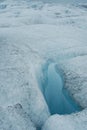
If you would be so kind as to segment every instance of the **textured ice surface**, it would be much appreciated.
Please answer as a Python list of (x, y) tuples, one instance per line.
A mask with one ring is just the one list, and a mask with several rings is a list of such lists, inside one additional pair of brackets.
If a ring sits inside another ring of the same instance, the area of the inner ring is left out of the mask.
[[(48, 107), (39, 88), (39, 82), (45, 82), (45, 78), (41, 72), (41, 68), (45, 62), (54, 61), (59, 64), (58, 66), (64, 74), (66, 91), (67, 89), (71, 95), (81, 106), (83, 108), (87, 107), (87, 91), (86, 86), (87, 78), (86, 74), (87, 69), (86, 65), (87, 57), (86, 58), (87, 52), (87, 12), (86, 5), (82, 4), (74, 6), (73, 5), (51, 4), (45, 4), (40, 1), (36, 2), (36, 1), (14, 0), (16, 1), (10, 0), (0, 0), (0, 104), (1, 108), (0, 117), (0, 125), (1, 129), (10, 130), (12, 125), (12, 130), (16, 129), (20, 130), (21, 129), (27, 129), (31, 130), (36, 128), (33, 127), (41, 127), (48, 118), (50, 114), (49, 113)], [(13, 111), (15, 111), (14, 105), (19, 104), (22, 106), (23, 112), (30, 118), (28, 119), (21, 115), (19, 110), (12, 116), (7, 116), (6, 114), (10, 115), (10, 111), (8, 111), (8, 106), (12, 106)], [(78, 116), (80, 124), (85, 124), (83, 128), (86, 130), (87, 128), (87, 120), (86, 109), (84, 115), (83, 113), (79, 119), (80, 114), (80, 113), (77, 114)], [(69, 118), (70, 122), (74, 120), (72, 114)], [(75, 122), (72, 127), (71, 123), (69, 128), (74, 129)], [(16, 120), (15, 114), (16, 116), (17, 114), (18, 122)], [(63, 122), (65, 122), (66, 116), (65, 116)], [(11, 121), (8, 117), (12, 118), (12, 123)], [(29, 120), (29, 124), (27, 124), (27, 120)], [(41, 81), (36, 80), (41, 78)], [(15, 120), (15, 124), (13, 123)], [(3, 124), (2, 122), (3, 117)], [(56, 127), (57, 130), (59, 129)], [(57, 117), (56, 122), (58, 118)]]
[(69, 130), (67, 129), (72, 130), (86, 130), (87, 128), (87, 109), (81, 112), (69, 115), (64, 115), (66, 116), (61, 115), (63, 116), (57, 115), (57, 114), (50, 117), (46, 122), (42, 130)]
[(87, 107), (87, 86), (86, 88), (87, 84), (87, 74), (86, 72), (87, 68), (86, 63), (87, 65), (86, 61), (87, 63), (87, 55), (82, 55), (84, 56), (79, 56), (66, 61), (66, 62), (61, 64), (60, 67), (62, 72), (63, 72), (65, 83), (65, 88), (67, 88), (71, 95), (81, 106), (82, 107), (84, 108)]
[(0, 130), (4, 130), (2, 129), (7, 130), (36, 130), (35, 126), (34, 125), (30, 119), (30, 116), (28, 115), (27, 114), (23, 109), (21, 105), (22, 104), (16, 104), (16, 105), (12, 107), (13, 106), (7, 106), (9, 107), (5, 108), (0, 107)]
[[(23, 47), (24, 51), (17, 47), (17, 42), (16, 45), (11, 42), (11, 45), (9, 42), (9, 45), (6, 41), (1, 43), (0, 44), (0, 62), (1, 60), (0, 67), (0, 106), (2, 106), (6, 107), (10, 105), (10, 106), (14, 105), (18, 103), (22, 105), (26, 113), (28, 113), (28, 114), (32, 120), (36, 125), (37, 126), (42, 125), (47, 118), (49, 114), (48, 108), (40, 91), (38, 87), (37, 81), (35, 76), (35, 72), (33, 66), (30, 61), (30, 56), (25, 48), (24, 49)], [(26, 52), (27, 54), (29, 59), (27, 59)]]
[[(4, 28), (5, 27), (13, 27), (17, 26), (18, 27), (27, 25), (26, 26), (33, 24), (46, 24), (61, 25), (61, 24), (78, 26), (80, 28), (87, 28), (87, 19), (86, 14), (87, 16), (86, 8), (79, 7), (75, 6), (67, 5), (66, 6), (61, 4), (43, 4), (43, 2), (39, 1), (38, 2), (32, 1), (34, 2), (30, 1), (23, 0), (21, 1), (5, 0), (5, 1), (0, 3), (0, 15), (1, 19), (0, 20), (0, 27)], [(84, 21), (84, 25), (83, 23)]]
[[(35, 55), (30, 48), (22, 43), (23, 41), (22, 42), (18, 40), (18, 42), (17, 43), (17, 39), (19, 39), (16, 34), (16, 38), (14, 41), (13, 38), (8, 36), (8, 39), (2, 37), (1, 41), (0, 42), (0, 81), (0, 106), (2, 106), (6, 107), (10, 105), (11, 106), (16, 104), (19, 103), (23, 106), (23, 108), (28, 115), (29, 115), (31, 119), (35, 124), (37, 126), (41, 126), (48, 117), (49, 113), (48, 108), (42, 95), (38, 87), (37, 81), (35, 75), (35, 70), (34, 72), (35, 66), (35, 64), (34, 67), (33, 69), (33, 63), (34, 65), (36, 62), (36, 67), (38, 68), (37, 66), (37, 62), (39, 62), (40, 62), (40, 57), (37, 61), (38, 56), (35, 52)], [(32, 63), (31, 59), (35, 61)], [(16, 43), (15, 41), (16, 39)], [(10, 36), (10, 33), (9, 34)], [(5, 37), (5, 34), (4, 35)], [(35, 60), (36, 58), (36, 61)]]

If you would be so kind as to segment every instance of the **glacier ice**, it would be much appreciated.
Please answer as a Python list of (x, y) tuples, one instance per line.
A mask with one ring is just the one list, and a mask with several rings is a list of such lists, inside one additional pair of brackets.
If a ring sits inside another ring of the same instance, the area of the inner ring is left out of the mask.
[[(25, 130), (33, 130), (38, 129), (44, 125), (43, 130), (53, 130), (57, 129), (61, 130), (65, 125), (64, 129), (76, 130), (80, 129), (81, 130), (87, 130), (87, 110), (84, 108), (87, 108), (87, 88), (86, 90), (87, 82), (87, 77), (86, 73), (87, 69), (86, 65), (87, 57), (87, 13), (87, 9), (84, 7), (85, 3), (73, 5), (69, 4), (64, 5), (59, 3), (45, 3), (42, 1), (14, 0), (16, 1), (10, 0), (0, 0), (0, 128), (7, 130), (21, 129)], [(63, 74), (64, 82), (64, 88), (68, 91), (70, 95), (84, 110), (80, 112), (74, 114), (66, 115), (56, 115), (50, 116), (49, 109), (46, 102), (40, 89), (41, 82), (43, 82), (45, 88), (46, 72), (44, 77), (42, 70), (44, 64), (51, 60), (59, 65), (56, 65), (56, 71), (60, 70)]]
[[(45, 77), (45, 82), (43, 83), (42, 81), (42, 85), (41, 88), (42, 92), (46, 100), (50, 110), (51, 114), (57, 114), (55, 113), (62, 114), (68, 114), (81, 110), (80, 106), (77, 105), (73, 99), (72, 101), (72, 99), (64, 88), (64, 84), (63, 77), (60, 71), (57, 68), (57, 73), (55, 68), (56, 64), (54, 63), (52, 63), (48, 65), (49, 66), (44, 68), (47, 69), (43, 71), (44, 76), (46, 76), (48, 77)], [(44, 72), (44, 71), (46, 71), (48, 72), (45, 72), (47, 74), (45, 75)]]
[[(37, 127), (41, 126), (48, 117), (49, 115), (49, 111), (44, 99), (38, 87), (37, 81), (35, 76), (35, 72), (32, 65), (29, 60), (26, 64), (27, 58), (26, 60), (25, 56), (26, 55), (24, 51), (16, 47), (15, 47), (14, 43), (13, 46), (11, 42), (11, 44), (6, 43), (6, 41), (3, 41), (0, 45), (0, 82), (0, 106), (6, 107), (11, 106), (12, 106), (18, 103), (22, 105), (25, 111), (30, 117)], [(31, 55), (28, 55), (28, 59), (29, 57)]]
[(75, 130), (80, 130), (78, 129), (82, 130), (86, 130), (87, 128), (87, 109), (81, 112), (69, 115), (64, 115), (66, 116), (62, 115), (57, 115), (57, 114), (52, 116), (49, 118), (48, 119), (42, 129), (43, 130), (68, 130), (66, 129)]
[(21, 130), (23, 130), (27, 129), (25, 130), (36, 130), (36, 129), (30, 118), (29, 114), (28, 116), (27, 114), (23, 109), (21, 105), (22, 104), (17, 104), (14, 106), (9, 106), (6, 108), (4, 108), (0, 107), (0, 130), (4, 130), (2, 129), (7, 130), (16, 130), (14, 129), (19, 130), (23, 129)]
[(65, 89), (66, 87), (69, 92), (70, 92), (71, 96), (73, 96), (74, 99), (79, 103), (82, 108), (86, 108), (87, 106), (87, 95), (86, 97), (87, 93), (87, 86), (86, 88), (87, 84), (87, 75), (86, 71), (87, 69), (86, 62), (87, 56), (85, 55), (81, 56), (80, 56), (70, 59), (71, 60), (66, 60), (66, 62), (61, 64), (60, 67), (61, 71), (63, 72), (65, 83)]

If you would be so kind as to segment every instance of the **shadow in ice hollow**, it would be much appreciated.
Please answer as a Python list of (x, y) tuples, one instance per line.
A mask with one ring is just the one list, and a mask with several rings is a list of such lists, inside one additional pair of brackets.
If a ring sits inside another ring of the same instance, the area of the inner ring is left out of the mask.
[(57, 71), (56, 73), (55, 64), (53, 63), (49, 65), (47, 70), (47, 74), (46, 72), (48, 80), (46, 81), (48, 81), (47, 84), (45, 83), (46, 86), (43, 85), (42, 87), (46, 87), (45, 88), (43, 92), (43, 94), (47, 103), (48, 106), (51, 113), (52, 114), (57, 114), (55, 113), (62, 114), (69, 114), (75, 112), (82, 110), (81, 109), (77, 104), (69, 95), (67, 91), (67, 89), (66, 91), (63, 87), (64, 83), (63, 85), (63, 78), (61, 76), (60, 72)]

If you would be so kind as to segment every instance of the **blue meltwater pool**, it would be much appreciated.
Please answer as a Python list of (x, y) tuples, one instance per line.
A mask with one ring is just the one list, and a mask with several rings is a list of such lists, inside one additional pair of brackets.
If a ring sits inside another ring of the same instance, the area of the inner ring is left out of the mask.
[(54, 65), (53, 63), (49, 65), (47, 71), (47, 79), (48, 77), (47, 83), (45, 87), (45, 90), (43, 94), (48, 105), (49, 109), (52, 115), (53, 114), (57, 114), (55, 113), (62, 114), (68, 114), (78, 111), (82, 110), (81, 109), (72, 98), (71, 98), (66, 89), (64, 89), (64, 85), (63, 78), (61, 76), (60, 72), (56, 71), (55, 67), (55, 63)]

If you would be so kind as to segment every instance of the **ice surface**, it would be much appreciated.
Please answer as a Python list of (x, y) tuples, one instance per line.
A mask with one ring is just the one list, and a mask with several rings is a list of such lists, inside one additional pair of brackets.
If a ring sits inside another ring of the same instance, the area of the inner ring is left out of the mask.
[(23, 0), (19, 2), (19, 1), (8, 0), (1, 3), (0, 4), (0, 18), (1, 16), (0, 23), (0, 27), (13, 27), (18, 26), (16, 27), (34, 24), (49, 24), (58, 25), (65, 24), (78, 26), (80, 28), (87, 28), (87, 16), (86, 18), (87, 13), (84, 7), (82, 10), (81, 6), (79, 7), (67, 5), (66, 6), (58, 3), (59, 4), (42, 4), (44, 3), (40, 1), (36, 2), (34, 1), (32, 2)]
[(87, 69), (86, 62), (87, 56), (85, 55), (81, 56), (79, 56), (66, 61), (67, 62), (63, 63), (59, 66), (62, 66), (60, 67), (62, 72), (63, 72), (65, 83), (65, 88), (67, 88), (71, 95), (80, 105), (80, 106), (84, 108), (87, 107), (87, 95), (86, 97), (87, 93), (87, 86), (86, 88), (87, 84), (87, 75), (86, 71)]
[[(22, 129), (27, 129), (31, 130), (36, 128), (34, 127), (40, 127), (43, 125), (50, 115), (46, 102), (40, 90), (39, 86), (41, 81), (45, 82), (43, 74), (41, 70), (43, 68), (44, 64), (50, 61), (53, 61), (58, 64), (58, 66), (64, 75), (65, 82), (65, 87), (71, 95), (74, 100), (79, 103), (82, 108), (87, 108), (87, 91), (86, 87), (87, 83), (87, 77), (86, 73), (87, 69), (86, 65), (87, 57), (87, 9), (82, 5), (86, 5), (86, 4), (68, 5), (48, 3), (44, 3), (41, 1), (35, 2), (37, 1), (18, 0), (12, 1), (14, 0), (0, 0), (0, 104), (1, 108), (0, 113), (0, 125), (1, 129), (10, 130), (18, 129), (18, 130)], [(79, 123), (78, 127), (74, 123), (70, 125), (68, 129), (72, 130), (75, 125), (76, 130), (80, 129), (85, 130), (87, 129), (87, 115), (86, 117), (87, 109), (81, 113), (79, 113), (73, 116), (72, 115), (68, 116), (69, 120), (66, 122), (73, 123), (74, 116), (78, 123), (78, 118), (80, 117)], [(9, 115), (10, 113), (7, 106), (11, 106), (12, 112), (13, 114), (15, 110), (14, 106), (19, 103), (22, 107), (22, 113), (26, 113), (29, 118), (22, 116), (23, 114), (20, 115), (20, 111), (15, 112), (14, 116)], [(57, 120), (59, 122), (60, 115), (54, 122), (54, 126)], [(66, 120), (66, 116), (62, 116), (64, 123)], [(53, 123), (48, 126), (52, 127)], [(29, 120), (29, 124), (27, 124), (27, 120)], [(2, 125), (2, 118), (4, 118)], [(15, 124), (13, 123), (15, 119)], [(18, 122), (16, 121), (18, 118)]]
[(23, 109), (21, 105), (22, 104), (16, 104), (16, 105), (12, 107), (13, 106), (7, 106), (9, 107), (5, 108), (0, 107), (0, 130), (4, 130), (2, 129), (7, 130), (16, 130), (14, 129), (19, 130), (26, 130), (24, 129), (29, 130), (36, 130), (35, 126), (34, 125), (30, 119), (30, 116), (28, 115), (27, 114)]
[(57, 114), (50, 117), (46, 122), (42, 130), (68, 130), (66, 129), (73, 130), (86, 130), (87, 128), (87, 109), (81, 112), (69, 115), (64, 115), (66, 116), (61, 115), (63, 116), (57, 115)]
[[(38, 84), (36, 78), (34, 69), (36, 68), (33, 65), (34, 62), (36, 63), (36, 67), (38, 70), (38, 65), (35, 61), (32, 63), (31, 58), (34, 60), (33, 57), (34, 53), (30, 52), (30, 50), (27, 46), (27, 50), (26, 47), (26, 45), (20, 46), (16, 44), (18, 44), (17, 40), (15, 45), (15, 43), (11, 41), (11, 43), (2, 38), (1, 42), (0, 43), (0, 81), (0, 106), (6, 107), (11, 106), (12, 106), (18, 103), (22, 105), (25, 112), (29, 115), (31, 119), (35, 124), (37, 126), (41, 126), (48, 117), (49, 115), (49, 111), (45, 101), (38, 87)], [(35, 56), (36, 60), (38, 57), (39, 56)], [(40, 63), (40, 59), (39, 57), (39, 61)], [(29, 51), (29, 53), (27, 52)], [(17, 36), (16, 37), (17, 39)]]

